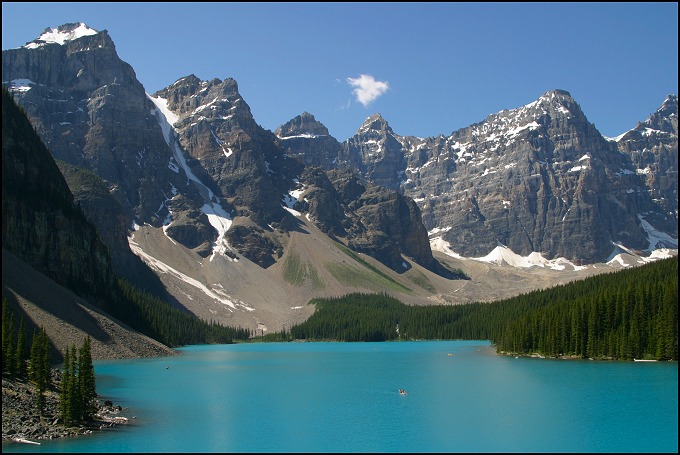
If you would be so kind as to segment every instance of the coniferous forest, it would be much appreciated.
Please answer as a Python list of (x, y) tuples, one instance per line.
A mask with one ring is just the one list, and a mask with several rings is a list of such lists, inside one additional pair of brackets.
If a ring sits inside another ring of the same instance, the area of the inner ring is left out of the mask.
[[(258, 341), (324, 340), (345, 341), (442, 340), (462, 339), (491, 341), (501, 354), (540, 354), (545, 356), (625, 360), (642, 359), (677, 360), (678, 320), (678, 257), (673, 257), (630, 269), (604, 274), (543, 290), (535, 291), (497, 302), (439, 306), (409, 306), (386, 294), (368, 294), (356, 293), (336, 298), (312, 300), (308, 303), (316, 306), (316, 311), (306, 322), (294, 325), (290, 329), (260, 337)], [(137, 321), (137, 329), (171, 346), (207, 343), (230, 343), (237, 340), (247, 340), (251, 334), (248, 329), (236, 329), (197, 320), (120, 280), (118, 284), (128, 300), (126, 319)], [(9, 316), (3, 318), (3, 355), (3, 373), (22, 362), (4, 360), (23, 357), (17, 347), (26, 344), (19, 329), (18, 343), (11, 334), (16, 332), (16, 322)]]
[(312, 300), (308, 303), (316, 306), (316, 312), (305, 322), (291, 327), (289, 331), (267, 335), (263, 340), (322, 340), (357, 341), (472, 339), (490, 340), (501, 354), (540, 354), (545, 356), (626, 360), (641, 359), (677, 360), (678, 308), (678, 257), (673, 257), (634, 268), (596, 276), (548, 289), (535, 291), (498, 302), (442, 306), (409, 306), (385, 294), (353, 294), (338, 298)]
[(195, 344), (229, 344), (236, 340), (247, 340), (252, 332), (248, 329), (225, 326), (215, 322), (206, 322), (189, 313), (170, 306), (155, 296), (140, 290), (123, 279), (119, 278), (117, 284), (126, 303), (110, 311), (116, 316), (125, 321), (134, 328), (168, 346), (173, 347)]

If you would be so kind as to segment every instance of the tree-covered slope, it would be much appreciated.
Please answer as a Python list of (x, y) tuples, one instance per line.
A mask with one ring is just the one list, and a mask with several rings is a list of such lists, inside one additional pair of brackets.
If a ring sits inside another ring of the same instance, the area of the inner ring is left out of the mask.
[(382, 294), (353, 294), (338, 298), (313, 300), (308, 303), (316, 306), (316, 312), (304, 323), (292, 326), (289, 332), (277, 335), (271, 339), (326, 339), (344, 341), (368, 341), (434, 339), (488, 339), (495, 344), (499, 352), (518, 354), (538, 353), (549, 356), (564, 356), (581, 358), (620, 359), (648, 358), (677, 360), (678, 257), (674, 257), (637, 267), (525, 294), (493, 303), (474, 303), (452, 306), (409, 306), (392, 297)]

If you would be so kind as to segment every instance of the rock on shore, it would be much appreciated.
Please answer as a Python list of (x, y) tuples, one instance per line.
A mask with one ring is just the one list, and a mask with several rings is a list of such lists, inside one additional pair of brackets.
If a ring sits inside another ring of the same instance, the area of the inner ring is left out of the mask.
[(2, 438), (3, 444), (9, 442), (37, 442), (64, 437), (83, 435), (114, 426), (127, 423), (127, 418), (118, 415), (123, 409), (107, 401), (98, 400), (98, 411), (93, 420), (78, 426), (66, 427), (59, 417), (59, 386), (61, 381), (60, 372), (52, 369), (51, 387), (45, 392), (45, 409), (42, 417), (38, 413), (35, 402), (37, 394), (37, 388), (29, 382), (2, 378)]

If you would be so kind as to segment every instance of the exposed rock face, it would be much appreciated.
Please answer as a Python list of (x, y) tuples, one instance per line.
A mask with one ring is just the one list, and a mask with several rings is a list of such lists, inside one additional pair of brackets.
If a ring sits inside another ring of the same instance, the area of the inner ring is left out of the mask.
[(662, 208), (665, 216), (661, 216), (655, 212), (645, 214), (645, 218), (664, 232), (672, 233), (677, 239), (678, 217), (678, 104), (676, 95), (669, 95), (660, 108), (645, 121), (640, 123), (634, 128), (623, 135), (616, 140), (619, 149), (629, 156), (633, 164), (636, 173), (643, 177), (648, 191), (655, 203)]
[[(75, 187), (83, 182), (82, 173), (72, 167), (62, 166), (65, 175), (82, 177), (72, 183), (83, 208), (100, 229), (111, 250), (125, 249), (123, 233), (133, 222), (161, 227), (169, 237), (204, 257), (214, 251), (217, 233), (210, 221), (204, 204), (215, 204), (232, 218), (233, 226), (224, 234), (229, 247), (264, 267), (268, 267), (281, 255), (287, 229), (296, 225), (294, 217), (283, 208), (283, 200), (306, 165), (319, 165), (329, 170), (338, 155), (347, 154), (322, 124), (307, 112), (280, 128), (277, 135), (260, 127), (253, 118), (249, 107), (239, 93), (236, 81), (232, 79), (203, 81), (192, 75), (180, 79), (167, 88), (148, 97), (129, 65), (120, 60), (107, 31), (97, 32), (82, 24), (68, 24), (53, 30), (48, 30), (38, 39), (21, 48), (3, 52), (3, 81), (26, 110), (41, 137), (55, 157), (70, 165), (92, 170), (123, 209), (124, 216), (103, 193), (87, 196), (97, 186), (90, 182), (82, 192)], [(311, 138), (317, 153), (304, 153), (302, 161), (286, 155), (285, 146)], [(127, 253), (113, 255), (119, 272), (129, 271)], [(397, 264), (400, 248), (391, 245), (388, 263)], [(377, 240), (370, 247), (362, 246), (363, 251), (376, 250)], [(405, 238), (388, 240), (402, 246)], [(415, 248), (408, 247), (402, 251), (412, 254)], [(379, 165), (374, 173), (376, 177), (382, 172)], [(382, 232), (380, 238), (392, 235)]]
[(192, 169), (204, 174), (214, 182), (215, 188), (236, 210), (236, 215), (252, 217), (258, 224), (279, 221), (284, 215), (281, 200), (271, 195), (284, 195), (292, 184), (292, 180), (287, 174), (289, 170), (295, 170), (295, 163), (284, 155), (276, 144), (274, 135), (260, 127), (253, 118), (249, 107), (239, 93), (236, 81), (232, 79), (204, 81), (190, 75), (153, 95), (167, 100), (169, 109), (179, 117), (173, 126), (178, 134), (180, 143), (192, 159)]
[[(328, 175), (318, 167), (311, 166), (306, 168), (300, 177), (300, 181), (303, 191), (299, 194), (298, 199), (293, 208), (302, 212), (307, 212), (309, 216), (322, 231), (332, 237), (348, 237), (348, 232), (352, 227), (353, 221), (349, 218), (352, 214), (346, 211), (344, 195), (339, 194)], [(361, 193), (357, 190), (356, 198)]]
[(634, 183), (628, 174), (620, 175), (624, 157), (609, 144), (586, 119), (579, 107), (567, 92), (557, 90), (545, 94), (535, 102), (521, 108), (491, 115), (483, 122), (455, 132), (447, 139), (444, 157), (438, 156), (431, 166), (442, 167), (442, 161), (451, 160), (456, 164), (452, 187), (441, 188), (440, 181), (451, 165), (443, 162), (444, 172), (434, 174), (435, 179), (421, 179), (420, 170), (429, 164), (431, 158), (421, 165), (411, 163), (407, 175), (413, 183), (405, 192), (418, 191), (424, 209), (431, 216), (429, 229), (447, 230), (442, 236), (463, 256), (483, 256), (500, 243), (524, 256), (536, 251), (544, 253), (548, 258), (561, 257), (590, 263), (604, 260), (613, 250), (612, 241), (620, 242), (634, 248), (644, 248), (646, 238), (642, 229), (629, 230), (630, 226), (640, 225), (625, 190)]
[[(56, 159), (91, 170), (101, 178), (126, 213), (128, 229), (134, 221), (140, 224), (163, 225), (169, 214), (168, 203), (179, 190), (192, 203), (192, 208), (201, 207), (202, 201), (191, 185), (187, 186), (187, 177), (178, 165), (165, 141), (160, 127), (153, 114), (155, 106), (147, 97), (132, 68), (118, 57), (113, 42), (106, 31), (97, 32), (81, 24), (67, 24), (20, 48), (2, 51), (3, 84), (7, 85), (17, 101), (26, 111), (38, 134)], [(213, 241), (217, 234), (206, 220), (192, 219), (196, 234), (203, 241)], [(105, 226), (110, 220), (96, 219), (96, 224), (107, 230)], [(45, 39), (57, 35), (60, 39)], [(184, 216), (190, 217), (190, 210)]]
[[(562, 256), (580, 263), (607, 260), (618, 243), (637, 250), (652, 248), (649, 232), (653, 227), (671, 236), (657, 246), (677, 246), (677, 98), (671, 96), (658, 112), (616, 142), (604, 139), (567, 91), (554, 90), (522, 108), (501, 111), (476, 124), (445, 135), (426, 139), (396, 134), (378, 113), (369, 117), (353, 137), (341, 144), (330, 135), (326, 127), (306, 112), (278, 128), (275, 134), (258, 126), (234, 79), (202, 81), (192, 74), (148, 97), (129, 65), (119, 59), (107, 31), (97, 32), (82, 24), (69, 24), (47, 32), (22, 48), (3, 51), (3, 81), (25, 111), (55, 158), (95, 172), (122, 209), (113, 209), (110, 198), (90, 199), (77, 196), (85, 212), (98, 226), (110, 250), (123, 248), (121, 232), (134, 222), (163, 228), (167, 236), (206, 258), (222, 240), (209, 215), (218, 209), (229, 215), (234, 225), (224, 235), (229, 247), (266, 268), (282, 254), (287, 229), (295, 228), (296, 220), (282, 205), (298, 179), (307, 186), (304, 206), (325, 232), (345, 239), (359, 251), (374, 251), (383, 262), (398, 270), (401, 252), (435, 269), (420, 226), (407, 227), (407, 221), (423, 224), (432, 237), (440, 236), (463, 256), (483, 256), (501, 243), (522, 256), (538, 250), (549, 259)], [(126, 268), (126, 254), (113, 254), (116, 269)], [(318, 171), (344, 171), (327, 175)]]
[(63, 177), (50, 154), (37, 136), (29, 121), (5, 90), (3, 90), (2, 115), (3, 134), (2, 149), (2, 243), (4, 248), (18, 256), (31, 266), (62, 285), (78, 289), (85, 296), (103, 296), (112, 285), (113, 274), (106, 246), (99, 239), (95, 227), (88, 223), (83, 214), (74, 204), (73, 197)]
[(318, 166), (324, 169), (331, 169), (337, 166), (336, 162), (342, 150), (341, 144), (333, 137), (329, 133), (326, 127), (315, 119), (311, 114), (305, 112), (279, 127), (276, 131), (279, 142), (288, 156), (298, 159), (305, 165)]
[(133, 256), (127, 247), (127, 219), (122, 208), (109, 192), (105, 184), (97, 175), (90, 171), (62, 161), (57, 161), (56, 164), (67, 183), (76, 203), (88, 217), (89, 220), (100, 220), (98, 227), (99, 236), (108, 238), (107, 245), (116, 246), (110, 249), (112, 260), (114, 255), (123, 268), (129, 260), (129, 256)]
[(402, 258), (401, 253), (412, 258), (421, 265), (437, 273), (443, 273), (437, 262), (433, 258), (426, 231), (422, 223), (419, 209), (413, 200), (393, 191), (362, 180), (350, 169), (339, 169), (325, 173), (317, 168), (307, 168), (299, 180), (306, 188), (300, 196), (302, 202), (298, 202), (294, 208), (307, 212), (321, 230), (334, 237), (343, 237), (353, 250), (372, 256), (395, 271), (402, 272), (410, 267)]
[(371, 116), (364, 122), (355, 135), (347, 140), (344, 144), (342, 160), (357, 167), (366, 178), (377, 185), (394, 190), (398, 189), (403, 179), (406, 162), (401, 142), (380, 114), (376, 114)]
[[(604, 138), (588, 120), (569, 92), (554, 89), (524, 107), (492, 114), (484, 121), (443, 136), (425, 139), (395, 134), (379, 114), (369, 117), (353, 137), (345, 141), (336, 161), (329, 157), (325, 162), (356, 167), (367, 180), (387, 188), (393, 188), (414, 199), (421, 209), (423, 222), (433, 237), (442, 236), (458, 254), (470, 257), (484, 256), (501, 243), (522, 256), (538, 251), (548, 258), (564, 257), (577, 262), (591, 263), (607, 260), (618, 243), (637, 250), (651, 249), (648, 223), (677, 239), (677, 99), (671, 97), (655, 115), (619, 140), (619, 147)], [(288, 153), (305, 158), (314, 149), (307, 143), (306, 148), (292, 149)], [(667, 244), (657, 245), (677, 248), (677, 240), (670, 238)], [(642, 133), (649, 142), (639, 143)]]
[[(433, 267), (434, 262), (425, 231), (414, 204), (408, 205), (398, 193), (374, 195), (363, 200), (351, 201), (335, 192), (334, 184), (321, 170), (305, 169), (304, 165), (315, 165), (324, 168), (332, 168), (331, 158), (341, 152), (339, 143), (328, 135), (327, 129), (306, 112), (278, 129), (276, 136), (256, 124), (246, 103), (239, 94), (236, 82), (232, 79), (203, 81), (190, 74), (153, 96), (167, 101), (167, 106), (177, 117), (173, 125), (183, 149), (189, 153), (193, 173), (203, 176), (207, 186), (214, 181), (214, 191), (224, 198), (226, 205), (234, 208), (235, 222), (226, 234), (229, 244), (244, 256), (264, 267), (271, 266), (282, 253), (285, 231), (295, 225), (292, 216), (283, 209), (282, 199), (294, 185), (294, 178), (302, 174), (301, 180), (310, 179), (312, 186), (305, 195), (307, 208), (325, 232), (340, 237), (350, 236), (349, 246), (371, 255), (395, 270), (403, 271), (402, 251), (427, 267)], [(301, 148), (308, 144), (315, 150), (307, 149), (298, 157), (285, 154), (284, 148), (295, 143)], [(414, 221), (417, 226), (406, 226)], [(239, 221), (238, 217), (250, 219)]]
[(312, 115), (307, 112), (304, 113), (296, 117), (278, 128), (275, 133), (278, 137), (289, 138), (297, 136), (303, 136), (316, 137), (329, 136), (329, 131), (323, 124), (315, 119), (313, 115)]
[(201, 81), (193, 74), (177, 81), (169, 87), (154, 94), (153, 98), (166, 100), (168, 108), (176, 117), (172, 125), (182, 148), (189, 156), (187, 163), (195, 175), (221, 199), (223, 207), (235, 218), (243, 217), (253, 222), (242, 221), (227, 232), (226, 237), (230, 246), (249, 259), (264, 267), (271, 265), (280, 253), (282, 245), (277, 233), (267, 226), (283, 227), (292, 222), (292, 216), (283, 209), (282, 199), (293, 184), (293, 178), (303, 167), (296, 161), (288, 158), (277, 144), (274, 134), (260, 127), (253, 118), (249, 107), (239, 93), (236, 81), (232, 79)]

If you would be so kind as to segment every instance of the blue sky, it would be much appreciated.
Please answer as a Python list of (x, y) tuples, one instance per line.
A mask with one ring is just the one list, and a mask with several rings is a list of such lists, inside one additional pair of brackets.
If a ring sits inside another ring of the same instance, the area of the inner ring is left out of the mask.
[(2, 50), (19, 47), (39, 36), (47, 28), (80, 21), (97, 30), (108, 30), (121, 59), (129, 63), (150, 95), (191, 73), (204, 80), (234, 77), (257, 122), (270, 131), (306, 110), (328, 127), (331, 135), (342, 141), (353, 135), (367, 117), (380, 112), (397, 134), (426, 137), (449, 133), (485, 119), (490, 114), (528, 104), (545, 92), (557, 88), (569, 91), (587, 116), (603, 135), (612, 137), (623, 133), (653, 113), (669, 94), (678, 94), (678, 3), (233, 3), (38, 3), (8, 2), (2, 3)]

